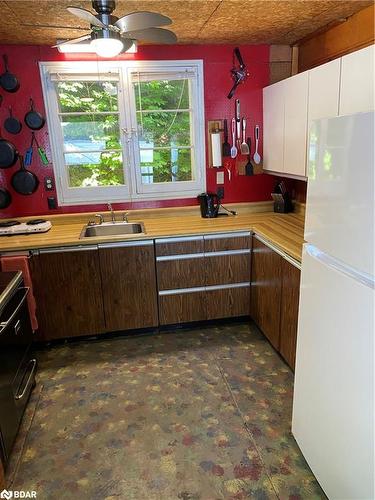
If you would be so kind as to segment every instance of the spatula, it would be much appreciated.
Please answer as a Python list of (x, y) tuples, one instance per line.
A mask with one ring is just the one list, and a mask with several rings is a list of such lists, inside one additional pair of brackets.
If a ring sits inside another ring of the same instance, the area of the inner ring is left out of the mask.
[(232, 138), (232, 146), (230, 152), (231, 158), (236, 158), (238, 152), (237, 148), (235, 144), (236, 140), (236, 122), (235, 118), (232, 118), (231, 124)]
[(224, 119), (224, 141), (222, 145), (222, 152), (224, 157), (227, 157), (231, 156), (231, 147), (228, 141), (228, 126), (227, 119)]
[(256, 125), (255, 128), (255, 150), (253, 158), (255, 163), (258, 164), (260, 163), (261, 159), (261, 158), (258, 152), (259, 140), (259, 125)]
[(248, 161), (246, 165), (245, 166), (245, 173), (247, 176), (251, 176), (254, 175), (254, 171), (253, 166), (251, 159), (251, 139), (249, 138), (247, 138), (247, 144), (246, 142), (248, 149)]
[(240, 150), (242, 155), (248, 155), (249, 153), (249, 147), (247, 143), (245, 142), (246, 136), (246, 119), (244, 118), (242, 118), (242, 142), (240, 146)]

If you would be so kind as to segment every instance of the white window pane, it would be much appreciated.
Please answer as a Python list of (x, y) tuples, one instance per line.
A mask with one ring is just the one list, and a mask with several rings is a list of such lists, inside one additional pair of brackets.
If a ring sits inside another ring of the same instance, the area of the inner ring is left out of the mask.
[(64, 115), (60, 116), (64, 142), (64, 151), (68, 152), (73, 151), (86, 151), (112, 149), (121, 149), (118, 115), (103, 115), (81, 114), (79, 115)]
[(109, 186), (124, 185), (125, 181), (122, 158), (122, 153), (119, 151), (110, 151), (102, 152), (84, 153), (68, 153), (64, 155), (66, 167), (68, 171), (68, 179), (69, 187), (86, 187)]
[(182, 109), (189, 109), (190, 105), (189, 86), (189, 79), (180, 79), (178, 80), (155, 80), (147, 82), (134, 83), (134, 88), (137, 111), (144, 110)]
[(139, 133), (140, 148), (160, 147), (181, 146), (190, 146), (191, 142), (190, 117), (190, 112), (138, 112), (137, 117)]
[(59, 107), (59, 112), (91, 112), (114, 111), (118, 111), (118, 83), (113, 81), (62, 81), (56, 83), (56, 89), (58, 97)]
[(172, 182), (189, 181), (193, 180), (193, 172), (191, 158), (191, 149), (172, 148), (170, 149), (154, 149), (153, 154), (152, 161), (148, 161), (144, 158), (145, 161), (141, 161), (141, 172), (142, 184), (168, 183)]

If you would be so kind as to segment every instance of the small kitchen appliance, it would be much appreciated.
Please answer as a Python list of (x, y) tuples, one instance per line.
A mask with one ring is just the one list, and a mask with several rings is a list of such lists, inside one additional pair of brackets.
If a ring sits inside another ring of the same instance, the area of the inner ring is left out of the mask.
[(22, 223), (16, 220), (0, 222), (0, 236), (8, 236), (24, 234), (36, 233), (41, 232), (41, 233), (49, 231), (52, 226), (51, 222), (47, 220), (43, 219), (33, 219)]
[(198, 196), (198, 199), (200, 204), (201, 216), (204, 218), (214, 218), (218, 216), (218, 212), (220, 207), (220, 200), (217, 194), (213, 193), (203, 193)]

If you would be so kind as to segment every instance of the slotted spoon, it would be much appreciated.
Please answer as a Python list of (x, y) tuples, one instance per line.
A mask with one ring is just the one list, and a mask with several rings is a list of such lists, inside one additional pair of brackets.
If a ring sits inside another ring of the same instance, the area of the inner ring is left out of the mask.
[(244, 116), (242, 119), (242, 142), (240, 146), (241, 154), (244, 155), (248, 155), (249, 153), (249, 147), (247, 143), (246, 142), (246, 120)]
[(231, 124), (232, 138), (232, 146), (230, 151), (231, 157), (232, 158), (236, 158), (238, 152), (237, 148), (235, 144), (236, 140), (236, 122), (235, 118), (232, 118)]

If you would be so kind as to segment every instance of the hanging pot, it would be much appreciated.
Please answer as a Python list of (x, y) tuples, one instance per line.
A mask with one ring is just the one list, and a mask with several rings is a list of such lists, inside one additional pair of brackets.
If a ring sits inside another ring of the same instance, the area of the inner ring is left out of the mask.
[(5, 72), (4, 73), (0, 75), (0, 84), (3, 89), (8, 92), (14, 93), (15, 92), (19, 89), (20, 85), (18, 80), (16, 76), (9, 72), (8, 67), (8, 60), (7, 55), (3, 54), (3, 59), (5, 68)]
[(38, 189), (39, 181), (36, 175), (30, 171), (26, 169), (24, 165), (23, 156), (19, 155), (20, 165), (20, 169), (13, 174), (11, 181), (12, 186), (17, 193), (24, 195), (31, 195)]
[(45, 119), (42, 114), (37, 111), (34, 110), (34, 103), (32, 98), (30, 98), (30, 111), (27, 112), (24, 118), (24, 120), (26, 124), (30, 129), (35, 130), (39, 130), (43, 127), (45, 123)]
[(0, 168), (4, 169), (12, 167), (16, 162), (18, 158), (18, 153), (15, 147), (12, 143), (1, 137), (1, 131), (0, 134)]
[(4, 188), (0, 188), (0, 209), (4, 209), (8, 207), (11, 203), (12, 199), (10, 192), (6, 189)]
[(22, 124), (17, 118), (13, 117), (12, 110), (11, 106), (10, 108), (9, 106), (9, 117), (7, 118), (6, 119), (4, 123), (4, 127), (8, 133), (14, 134), (18, 134), (21, 130), (22, 128)]

